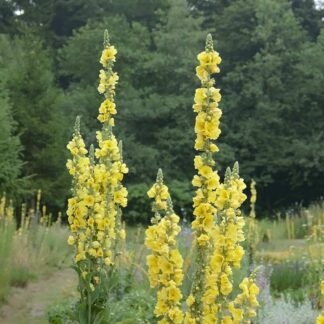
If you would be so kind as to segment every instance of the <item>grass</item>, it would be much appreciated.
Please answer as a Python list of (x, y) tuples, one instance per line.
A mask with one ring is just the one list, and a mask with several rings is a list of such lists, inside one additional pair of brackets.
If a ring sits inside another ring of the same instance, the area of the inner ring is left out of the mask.
[(71, 265), (71, 253), (72, 251), (66, 243), (66, 239), (68, 235), (67, 228), (57, 224), (50, 227), (46, 227), (41, 225), (35, 224), (27, 229), (16, 230), (16, 222), (0, 219), (0, 257), (1, 261), (0, 266), (0, 301), (5, 301), (9, 293), (11, 286), (22, 287), (26, 286), (29, 281), (35, 280), (41, 276), (47, 275), (59, 268), (66, 266)]
[(15, 224), (11, 222), (7, 222), (0, 219), (0, 261), (1, 259), (0, 266), (0, 302), (3, 301), (8, 294), (10, 287), (11, 278), (13, 266), (11, 257), (13, 248), (12, 249), (13, 243), (13, 239), (15, 231)]
[[(268, 307), (271, 311), (278, 309), (279, 305), (290, 310), (295, 309), (293, 303), (298, 304), (307, 309), (308, 316), (313, 316), (319, 301), (319, 282), (324, 272), (322, 260), (324, 255), (324, 247), (318, 236), (314, 237), (314, 226), (321, 226), (324, 208), (322, 203), (321, 207), (315, 206), (291, 216), (292, 222), (287, 222), (285, 218), (278, 219), (274, 222), (267, 220), (258, 221), (258, 233), (259, 239), (255, 261), (257, 265), (264, 265), (268, 268), (269, 275), (267, 279), (270, 295), (273, 305)], [(5, 225), (2, 221), (0, 228), (0, 296), (4, 301), (8, 295), (11, 286), (23, 287), (31, 281), (38, 280), (58, 269), (71, 266), (72, 252), (66, 243), (68, 232), (66, 227), (56, 224), (50, 227), (38, 225), (32, 225), (28, 230), (16, 231), (14, 223)], [(111, 302), (110, 308), (114, 311), (109, 313), (111, 323), (149, 323), (153, 321), (153, 312), (155, 296), (155, 291), (149, 288), (146, 276), (146, 256), (148, 252), (144, 246), (145, 230), (143, 226), (127, 227), (127, 237), (124, 256), (120, 262), (121, 269), (120, 276), (122, 291), (120, 298)], [(185, 298), (189, 291), (191, 279), (193, 255), (190, 248), (192, 236), (189, 226), (184, 226), (179, 237), (179, 247), (184, 259), (184, 269), (185, 277), (183, 292)], [(68, 318), (76, 300), (64, 299), (52, 307), (49, 314), (52, 323), (64, 323), (64, 316)], [(246, 255), (241, 268), (234, 270), (234, 282), (239, 282), (250, 271)], [(271, 314), (267, 317), (262, 317), (265, 323), (275, 316)]]

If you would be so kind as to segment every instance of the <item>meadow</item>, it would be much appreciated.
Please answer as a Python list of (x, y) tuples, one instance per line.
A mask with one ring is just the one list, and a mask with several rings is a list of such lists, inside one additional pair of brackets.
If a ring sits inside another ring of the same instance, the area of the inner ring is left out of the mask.
[[(257, 221), (257, 240), (253, 265), (259, 268), (257, 282), (260, 288), (260, 306), (255, 323), (314, 323), (320, 310), (323, 306), (319, 286), (320, 279), (323, 274), (323, 261), (324, 249), (323, 240), (324, 204), (320, 202), (294, 212), (290, 211), (285, 215), (276, 215), (272, 218)], [(10, 215), (11, 211), (1, 209), (0, 219), (1, 225), (1, 262), (1, 299), (0, 314), (4, 315), (4, 323), (12, 323), (12, 319), (16, 320), (17, 324), (29, 322), (38, 323), (68, 323), (73, 312), (74, 306), (77, 301), (77, 275), (71, 270), (73, 250), (65, 243), (69, 234), (65, 224), (54, 223), (49, 226), (38, 224), (30, 224), (24, 228), (18, 227)], [(148, 252), (144, 245), (145, 225), (126, 227), (127, 236), (124, 254), (125, 261), (122, 266), (120, 289), (122, 298), (112, 301), (110, 323), (154, 323), (153, 313), (155, 296), (147, 280), (146, 256)], [(186, 269), (190, 268), (193, 256), (190, 252), (191, 230), (186, 223), (183, 223), (179, 243)], [(32, 314), (30, 309), (25, 309), (16, 317), (7, 313), (6, 305), (9, 301), (10, 313), (18, 306), (24, 308), (24, 301), (15, 300), (17, 293), (26, 298), (35, 299), (34, 303), (41, 304), (43, 299), (47, 299), (41, 313)], [(243, 261), (242, 268), (236, 271), (235, 278), (243, 278), (249, 271), (249, 259), (246, 254)], [(36, 292), (28, 290), (28, 287), (41, 281), (43, 291), (40, 298)], [(187, 287), (188, 292), (190, 274), (186, 271)], [(23, 287), (27, 294), (22, 294), (22, 290), (15, 291), (16, 287)], [(52, 295), (49, 290), (56, 291)]]

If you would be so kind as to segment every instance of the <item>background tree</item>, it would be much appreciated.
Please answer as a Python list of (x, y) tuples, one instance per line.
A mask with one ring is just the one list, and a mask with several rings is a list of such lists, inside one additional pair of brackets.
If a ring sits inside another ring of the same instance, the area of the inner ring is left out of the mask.
[(22, 152), (24, 157), (23, 175), (31, 178), (31, 185), (34, 190), (42, 189), (48, 199), (49, 205), (62, 207), (67, 190), (67, 175), (64, 169), (65, 161), (65, 151), (66, 141), (68, 137), (66, 123), (63, 112), (59, 107), (61, 92), (55, 85), (54, 78), (51, 68), (51, 62), (49, 52), (43, 48), (43, 44), (38, 38), (29, 34), (23, 37), (17, 37), (11, 40), (7, 37), (1, 37), (0, 42), (1, 54), (0, 59), (2, 63), (0, 71), (4, 78), (3, 83), (8, 95), (13, 111), (13, 116), (17, 124), (17, 131), (21, 134), (20, 138), (23, 148)]
[(297, 201), (310, 201), (320, 198), (323, 182), (322, 127), (323, 113), (322, 78), (324, 67), (322, 63), (323, 49), (323, 10), (316, 6), (314, 0), (261, 0), (256, 2), (252, 0), (117, 0), (106, 1), (62, 0), (18, 0), (1, 3), (0, 33), (6, 34), (0, 38), (2, 87), (12, 108), (12, 116), (17, 125), (16, 132), (21, 133), (24, 160), (23, 175), (33, 175), (31, 186), (35, 190), (39, 187), (46, 188), (52, 206), (62, 206), (68, 187), (64, 164), (66, 151), (65, 146), (70, 134), (66, 126), (72, 124), (76, 115), (81, 115), (83, 129), (87, 143), (93, 142), (97, 126), (96, 113), (99, 100), (97, 93), (97, 74), (103, 29), (109, 28), (112, 40), (118, 48), (118, 60), (116, 67), (120, 76), (117, 100), (118, 107), (119, 138), (123, 139), (125, 158), (130, 168), (127, 178), (130, 202), (127, 214), (133, 219), (143, 216), (148, 203), (144, 194), (159, 165), (163, 165), (167, 179), (172, 179), (177, 213), (182, 206), (190, 211), (192, 160), (193, 135), (191, 131), (194, 120), (192, 109), (192, 97), (195, 86), (194, 68), (196, 61), (195, 54), (202, 45), (206, 34), (211, 31), (216, 41), (215, 47), (223, 58), (217, 85), (222, 91), (222, 134), (220, 140), (221, 151), (217, 160), (221, 169), (237, 160), (241, 161), (242, 176), (247, 179), (253, 176), (257, 181), (260, 194), (258, 205), (269, 209), (285, 207)]
[(312, 0), (292, 0), (291, 3), (293, 12), (301, 25), (307, 32), (314, 41), (318, 36), (322, 27), (323, 29), (323, 25), (324, 9), (322, 8), (316, 8), (316, 3)]
[(12, 117), (11, 105), (10, 105), (6, 91), (4, 91), (0, 83), (0, 130), (1, 128), (0, 137), (0, 189), (1, 195), (5, 193), (12, 198), (19, 198), (27, 189), (28, 180), (21, 177), (23, 163), (21, 154), (22, 148), (19, 137), (16, 132), (16, 124)]
[[(228, 124), (237, 131), (229, 134), (228, 139), (235, 151), (236, 158), (241, 161), (242, 174), (255, 177), (262, 188), (260, 198), (272, 197), (267, 205), (283, 204), (289, 201), (296, 201), (304, 198), (298, 194), (297, 187), (307, 187), (306, 173), (312, 172), (309, 167), (314, 156), (305, 153), (303, 163), (303, 176), (298, 176), (297, 182), (292, 175), (300, 174), (294, 156), (299, 149), (292, 143), (303, 142), (314, 131), (309, 126), (313, 117), (300, 99), (305, 98), (305, 94), (301, 94), (299, 85), (296, 81), (300, 76), (300, 71), (297, 67), (300, 63), (303, 48), (310, 45), (307, 41), (306, 34), (302, 29), (288, 4), (281, 1), (265, 0), (256, 5), (257, 27), (252, 35), (259, 47), (258, 51), (249, 62), (237, 69), (228, 73), (226, 79), (225, 88), (234, 90), (227, 96), (229, 112)], [(320, 132), (315, 132), (319, 138), (313, 138), (312, 145), (318, 148), (321, 139)], [(310, 78), (303, 78), (304, 82)]]

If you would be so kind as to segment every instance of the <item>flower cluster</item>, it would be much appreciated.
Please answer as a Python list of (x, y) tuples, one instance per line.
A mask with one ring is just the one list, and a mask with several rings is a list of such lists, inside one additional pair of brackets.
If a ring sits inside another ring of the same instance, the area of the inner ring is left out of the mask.
[[(319, 316), (318, 316), (316, 320), (316, 324), (324, 324), (324, 312), (323, 310)], [(321, 295), (324, 295), (324, 280), (322, 280), (320, 286), (321, 291)]]
[[(245, 223), (240, 211), (240, 207), (247, 197), (243, 192), (246, 187), (239, 175), (238, 163), (234, 164), (233, 170), (227, 169), (225, 176), (224, 183), (221, 183), (217, 171), (214, 170), (215, 162), (213, 158), (213, 153), (217, 152), (218, 148), (214, 142), (220, 135), (219, 123), (222, 113), (218, 106), (221, 99), (220, 90), (214, 87), (215, 81), (211, 75), (220, 71), (218, 67), (221, 61), (219, 55), (213, 48), (212, 38), (208, 34), (205, 51), (198, 55), (199, 64), (196, 69), (196, 73), (201, 82), (201, 87), (196, 90), (193, 109), (197, 113), (195, 127), (196, 136), (195, 149), (200, 152), (194, 159), (195, 169), (199, 172), (194, 177), (192, 183), (197, 188), (193, 203), (195, 220), (191, 223), (194, 231), (194, 243), (196, 247), (196, 268), (194, 274), (191, 292), (187, 300), (188, 309), (185, 315), (185, 323), (218, 323), (219, 319), (223, 323), (239, 323), (243, 318), (245, 306), (237, 307), (243, 296), (239, 297), (230, 303), (228, 297), (233, 291), (233, 283), (232, 268), (239, 268), (244, 252), (241, 243), (244, 239), (243, 228)], [(251, 284), (252, 290), (248, 295), (245, 289), (244, 294), (251, 302), (249, 310), (250, 318), (254, 314), (250, 308), (258, 305), (251, 300), (258, 294), (256, 286)], [(250, 283), (251, 278), (245, 279)]]
[(224, 323), (235, 323), (235, 322), (239, 323), (243, 321), (243, 320), (247, 323), (251, 323), (251, 319), (256, 316), (256, 309), (259, 305), (258, 300), (257, 302), (257, 297), (259, 293), (259, 289), (255, 282), (254, 273), (248, 278), (244, 278), (242, 282), (240, 283), (239, 287), (242, 292), (236, 296), (235, 300), (228, 303), (227, 308), (230, 315), (223, 316)]
[(213, 250), (210, 257), (206, 273), (205, 291), (203, 298), (204, 305), (203, 310), (204, 322), (211, 323), (216, 321), (217, 315), (223, 316), (226, 305), (225, 301), (227, 296), (232, 292), (233, 287), (232, 268), (239, 268), (244, 252), (240, 242), (244, 241), (244, 236), (243, 231), (244, 221), (239, 208), (246, 198), (243, 192), (245, 185), (243, 181), (239, 176), (237, 163), (235, 163), (233, 170), (227, 169), (225, 176), (224, 184), (220, 184), (216, 191), (217, 194), (215, 203), (218, 209), (216, 223), (212, 234), (213, 240)]
[(205, 284), (206, 269), (208, 264), (208, 259), (209, 251), (212, 246), (211, 237), (214, 230), (214, 216), (217, 211), (216, 201), (217, 189), (220, 183), (218, 173), (212, 168), (216, 165), (213, 159), (213, 153), (218, 151), (218, 148), (214, 142), (220, 135), (219, 122), (222, 112), (217, 106), (221, 99), (220, 90), (214, 87), (215, 81), (212, 77), (212, 74), (219, 72), (218, 64), (222, 61), (219, 55), (213, 48), (213, 44), (211, 36), (207, 35), (206, 50), (198, 55), (199, 66), (196, 69), (196, 73), (201, 82), (201, 88), (196, 89), (193, 108), (197, 114), (195, 124), (195, 131), (196, 135), (195, 148), (199, 153), (194, 160), (195, 169), (199, 172), (194, 177), (192, 183), (197, 189), (193, 201), (195, 219), (192, 224), (195, 235), (194, 243), (197, 248), (197, 253), (196, 262), (199, 264), (194, 275), (194, 280), (191, 293), (187, 300), (187, 304), (189, 307), (185, 320), (186, 323), (195, 323), (197, 318), (202, 318), (203, 310), (203, 291)]
[(97, 132), (98, 147), (95, 151), (92, 145), (89, 154), (85, 144), (80, 132), (80, 121), (77, 117), (74, 135), (67, 147), (73, 156), (68, 160), (67, 167), (73, 179), (73, 197), (69, 199), (67, 212), (71, 233), (68, 239), (68, 243), (76, 247), (75, 261), (79, 267), (83, 278), (91, 283), (93, 290), (100, 281), (100, 276), (105, 266), (113, 264), (116, 254), (117, 232), (120, 239), (125, 239), (125, 232), (121, 225), (121, 207), (127, 206), (127, 190), (121, 183), (128, 170), (122, 159), (122, 148), (112, 131), (114, 120), (112, 116), (117, 113), (114, 101), (115, 89), (118, 77), (112, 69), (117, 51), (114, 47), (110, 46), (107, 32), (105, 32), (104, 47), (100, 61), (103, 67), (99, 74), (100, 82), (98, 90), (105, 98), (99, 109), (99, 120), (102, 124), (102, 130)]
[(155, 215), (152, 221), (153, 224), (146, 231), (146, 237), (145, 244), (152, 252), (147, 258), (147, 263), (149, 270), (149, 277), (151, 288), (158, 287), (157, 298), (157, 303), (155, 309), (155, 314), (159, 319), (158, 323), (182, 323), (183, 318), (183, 314), (179, 306), (182, 296), (179, 286), (182, 284), (183, 276), (182, 268), (183, 262), (182, 257), (177, 248), (176, 238), (181, 229), (179, 225), (179, 217), (174, 213), (170, 196), (167, 187), (163, 183), (163, 178), (162, 171), (159, 169), (156, 182), (148, 192), (148, 196), (154, 199), (153, 208)]
[(115, 101), (114, 103), (115, 89), (116, 85), (119, 79), (118, 74), (112, 70), (116, 57), (117, 51), (114, 46), (110, 45), (107, 33), (105, 33), (104, 45), (104, 49), (101, 56), (100, 62), (104, 68), (100, 70), (99, 75), (100, 82), (98, 88), (98, 92), (105, 95), (105, 100), (101, 104), (99, 108), (99, 113), (98, 120), (103, 123), (109, 125), (114, 126), (114, 119), (111, 117), (117, 113), (116, 108)]
[(248, 221), (248, 235), (247, 239), (248, 239), (249, 260), (250, 266), (252, 266), (254, 259), (255, 252), (257, 243), (258, 243), (258, 235), (256, 218), (255, 207), (256, 200), (257, 196), (256, 185), (255, 181), (252, 178), (250, 192), (251, 190), (250, 207), (250, 213)]
[(118, 143), (116, 138), (113, 133), (112, 128), (115, 124), (113, 116), (117, 113), (114, 99), (115, 95), (115, 88), (119, 78), (116, 72), (113, 72), (113, 65), (116, 59), (117, 51), (114, 46), (110, 45), (107, 30), (104, 39), (104, 49), (101, 56), (100, 61), (103, 67), (99, 74), (100, 82), (98, 88), (99, 93), (103, 93), (105, 98), (99, 108), (99, 114), (98, 119), (102, 124), (102, 130), (97, 132), (97, 139), (99, 147), (95, 152), (98, 163), (95, 170), (95, 180), (101, 184), (99, 190), (102, 196), (106, 198), (106, 215), (109, 216), (109, 235), (114, 241), (116, 230), (118, 230), (121, 239), (125, 239), (125, 232), (121, 225), (121, 207), (126, 207), (127, 203), (127, 197), (128, 193), (126, 188), (122, 184), (123, 176), (128, 173), (128, 169), (122, 158), (122, 142)]
[(256, 185), (255, 181), (252, 178), (251, 185), (251, 190), (250, 207), (251, 208), (250, 217), (254, 218), (256, 217), (255, 212), (255, 205), (257, 196)]

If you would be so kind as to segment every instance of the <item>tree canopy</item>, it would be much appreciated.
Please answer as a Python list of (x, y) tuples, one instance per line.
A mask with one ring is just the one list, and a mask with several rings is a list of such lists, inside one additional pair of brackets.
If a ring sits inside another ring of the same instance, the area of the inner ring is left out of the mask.
[(324, 97), (322, 89), (324, 74), (324, 49), (323, 10), (317, 7), (313, 0), (259, 0), (189, 0), (159, 1), (129, 0), (96, 1), (73, 0), (54, 0), (38, 1), (17, 0), (1, 2), (0, 38), (1, 122), (0, 146), (3, 152), (0, 162), (11, 166), (13, 171), (5, 171), (0, 189), (11, 191), (14, 181), (27, 177), (32, 190), (44, 189), (51, 207), (62, 208), (69, 189), (69, 178), (65, 170), (66, 144), (72, 132), (71, 126), (76, 115), (80, 115), (83, 133), (88, 144), (93, 142), (98, 123), (96, 119), (99, 96), (96, 89), (103, 30), (108, 28), (112, 41), (118, 50), (116, 69), (120, 77), (116, 98), (119, 113), (116, 120), (118, 136), (123, 140), (125, 159), (131, 171), (126, 180), (130, 190), (129, 218), (139, 219), (148, 206), (144, 191), (152, 181), (158, 167), (162, 167), (178, 202), (175, 207), (190, 210), (191, 178), (193, 171), (194, 116), (192, 111), (193, 93), (198, 84), (195, 75), (196, 55), (203, 46), (206, 33), (211, 32), (215, 40), (215, 47), (222, 57), (221, 72), (217, 77), (217, 86), (221, 88), (223, 117), (219, 142), (218, 166), (222, 173), (227, 165), (239, 160), (242, 176), (248, 180), (255, 178), (259, 192), (258, 205), (270, 209), (284, 207), (296, 202), (316, 200), (323, 194), (324, 176), (324, 149), (323, 145)]

